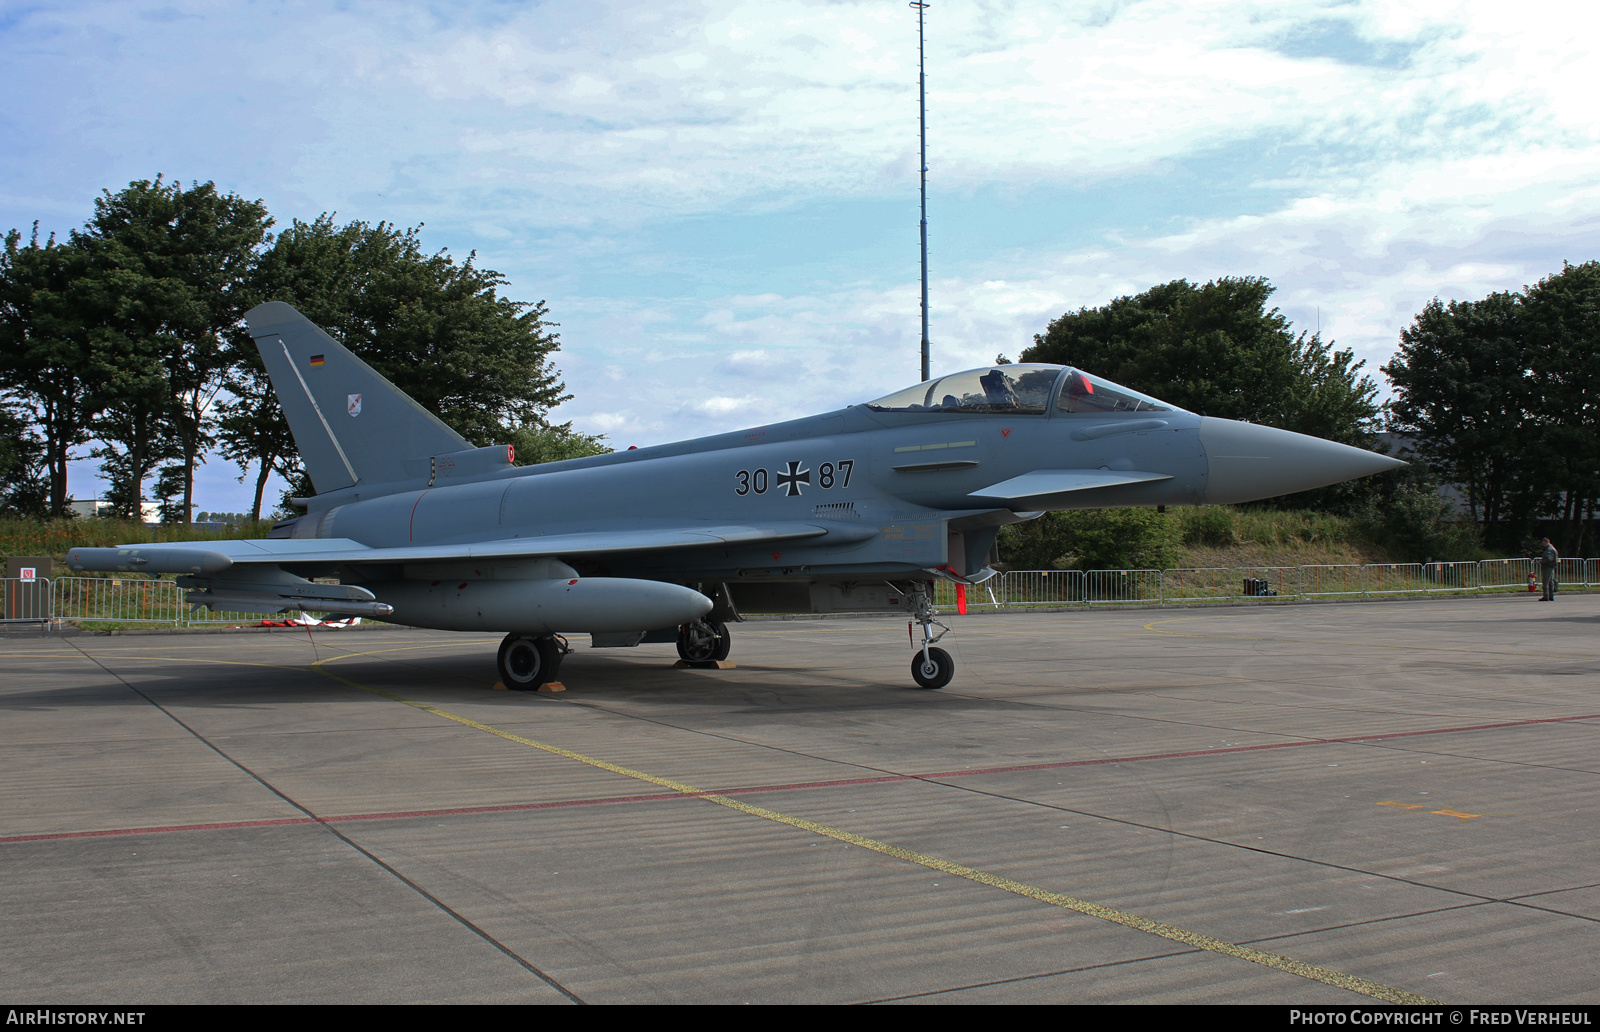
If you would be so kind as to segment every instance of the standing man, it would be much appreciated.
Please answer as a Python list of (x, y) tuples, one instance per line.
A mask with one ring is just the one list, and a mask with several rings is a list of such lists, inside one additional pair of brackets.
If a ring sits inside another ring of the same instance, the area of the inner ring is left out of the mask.
[(1557, 589), (1559, 556), (1550, 539), (1546, 537), (1542, 539), (1543, 550), (1539, 559), (1543, 577), (1543, 592), (1542, 601), (1553, 600)]

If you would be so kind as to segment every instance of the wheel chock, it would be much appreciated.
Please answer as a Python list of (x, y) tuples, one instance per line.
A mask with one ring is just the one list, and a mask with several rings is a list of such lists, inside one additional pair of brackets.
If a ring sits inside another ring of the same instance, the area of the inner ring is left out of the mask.
[(555, 681), (551, 681), (539, 686), (537, 691), (541, 693), (553, 693), (564, 692), (566, 689), (563, 683)]
[(681, 669), (729, 670), (737, 668), (735, 663), (728, 661), (697, 661), (693, 662), (680, 659), (674, 664), (674, 668)]

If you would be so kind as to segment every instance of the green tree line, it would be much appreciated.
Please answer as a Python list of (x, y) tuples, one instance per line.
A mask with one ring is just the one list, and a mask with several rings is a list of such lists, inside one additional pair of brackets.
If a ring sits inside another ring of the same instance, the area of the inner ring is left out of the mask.
[(273, 471), (289, 481), (292, 495), (311, 493), (291, 436), (242, 321), (243, 313), (267, 299), (290, 302), (475, 445), (513, 443), (520, 461), (548, 461), (606, 450), (601, 440), (548, 421), (549, 411), (568, 398), (551, 357), (560, 345), (544, 303), (511, 300), (503, 274), (422, 247), (417, 229), (356, 221), (340, 225), (331, 213), (273, 232), (275, 222), (262, 202), (222, 192), (212, 183), (168, 183), (160, 176), (96, 198), (91, 219), (63, 240), (10, 230), (0, 253), (0, 511), (41, 517), (70, 515), (67, 462), (91, 441), (115, 515), (137, 519), (148, 496), (161, 501), (165, 521), (188, 523), (194, 510), (194, 471), (214, 454), (234, 463), (255, 482), (254, 519), (262, 515), (264, 487)]
[(1384, 368), (1397, 394), (1390, 408), (1390, 426), (1417, 439), (1422, 456), (1443, 479), (1463, 489), (1470, 514), (1503, 549), (1520, 549), (1540, 521), (1553, 521), (1565, 553), (1577, 555), (1594, 546), (1589, 533), (1600, 494), (1600, 261), (1564, 267), (1520, 292), (1499, 292), (1477, 301), (1431, 301), (1401, 335), (1398, 352)]
[[(1540, 522), (1555, 518), (1569, 555), (1583, 552), (1600, 487), (1600, 262), (1565, 267), (1521, 293), (1505, 292), (1477, 301), (1431, 302), (1400, 335), (1398, 354), (1382, 369), (1395, 393), (1388, 405), (1377, 404), (1379, 388), (1352, 353), (1294, 327), (1268, 302), (1274, 287), (1263, 277), (1225, 277), (1200, 285), (1179, 279), (1098, 307), (1069, 311), (1050, 323), (1020, 359), (1076, 365), (1195, 412), (1264, 424), (1361, 447), (1380, 447), (1377, 434), (1387, 430), (1414, 438), (1421, 461), (1401, 470), (1253, 505), (1325, 511), (1352, 520), (1367, 538), (1411, 559), (1471, 558), (1484, 540), (1503, 551), (1521, 550)], [(1181, 532), (1152, 513), (1053, 513), (1007, 531), (1011, 564), (1049, 566), (1069, 557), (1074, 564), (1146, 565), (1169, 558)], [(1467, 497), (1467, 513), (1455, 513), (1437, 495), (1439, 484), (1457, 485)]]

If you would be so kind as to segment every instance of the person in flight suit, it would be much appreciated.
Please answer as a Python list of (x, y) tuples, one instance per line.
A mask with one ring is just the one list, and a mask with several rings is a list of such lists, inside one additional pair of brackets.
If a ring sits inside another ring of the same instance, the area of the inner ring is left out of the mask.
[(1543, 549), (1539, 559), (1542, 575), (1544, 593), (1541, 600), (1546, 601), (1553, 600), (1557, 590), (1559, 556), (1550, 539), (1547, 537), (1542, 539)]

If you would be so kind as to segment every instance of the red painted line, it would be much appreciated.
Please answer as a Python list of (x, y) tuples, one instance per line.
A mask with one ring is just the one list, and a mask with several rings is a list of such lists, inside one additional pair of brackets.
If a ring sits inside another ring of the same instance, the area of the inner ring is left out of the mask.
[(1347, 744), (1398, 738), (1457, 733), (1533, 725), (1600, 719), (1600, 713), (1559, 718), (1544, 718), (1445, 728), (1320, 739), (1312, 739), (1256, 745), (1166, 753), (978, 769), (972, 769), (908, 776), (918, 779), (930, 779), (996, 773), (1003, 773), (1193, 757), (1332, 744)]
[(20, 842), (78, 838), (149, 834), (209, 830), (220, 830), (251, 827), (316, 823), (311, 817), (264, 820), (127, 828), (61, 833), (51, 833), (16, 836), (0, 838), (0, 844)]
[(296, 818), (145, 827), (0, 837), (0, 844), (36, 841), (247, 828), (273, 826), (434, 817), (539, 810), (600, 805), (679, 800), (714, 795), (732, 795), (842, 787), (896, 782), (925, 781), (982, 775), (1209, 756), (1267, 750), (1350, 743), (1600, 719), (1600, 713), (1557, 718), (1542, 718), (1477, 725), (1221, 748), (1162, 753), (904, 775), (891, 775), (741, 787), (695, 792), (671, 792), (517, 804), (508, 804)]

